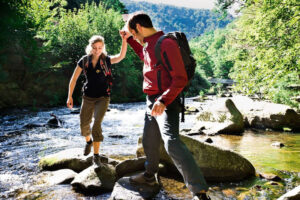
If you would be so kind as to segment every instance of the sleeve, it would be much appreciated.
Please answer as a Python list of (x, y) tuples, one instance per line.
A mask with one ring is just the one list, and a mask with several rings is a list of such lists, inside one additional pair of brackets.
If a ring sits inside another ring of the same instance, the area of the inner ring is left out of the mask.
[(136, 40), (135, 41), (131, 35), (127, 40), (128, 43), (135, 52), (139, 57), (142, 60), (144, 60), (143, 47), (141, 44), (139, 44)]
[(77, 63), (77, 65), (81, 68), (83, 68), (84, 64), (84, 61), (86, 64), (87, 60), (87, 56), (84, 56), (81, 58), (80, 59)]
[[(171, 83), (169, 87), (165, 91), (158, 99), (159, 101), (163, 102), (166, 106), (172, 103), (175, 99), (180, 93), (186, 85), (188, 82), (188, 80), (183, 60), (182, 59), (181, 53), (176, 41), (175, 41), (171, 39), (165, 39), (162, 43), (161, 47), (162, 51), (161, 50), (162, 58), (164, 64), (169, 70), (171, 77)], [(167, 56), (167, 60), (165, 59)]]

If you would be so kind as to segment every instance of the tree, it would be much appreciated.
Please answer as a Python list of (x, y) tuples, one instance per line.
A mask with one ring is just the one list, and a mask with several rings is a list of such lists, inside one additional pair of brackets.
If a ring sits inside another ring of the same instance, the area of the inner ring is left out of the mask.
[(244, 1), (244, 7), (241, 11), (242, 15), (235, 23), (236, 26), (232, 32), (227, 44), (231, 46), (236, 51), (232, 54), (232, 58), (235, 62), (232, 72), (230, 76), (237, 81), (237, 85), (236, 89), (246, 94), (262, 93), (265, 97), (275, 102), (289, 104), (299, 108), (299, 103), (293, 100), (292, 96), (298, 96), (300, 91), (294, 90), (289, 87), (294, 84), (300, 85), (299, 77), (300, 71), (300, 39), (299, 35), (300, 29), (300, 7), (296, 0), (283, 1), (275, 0), (266, 1), (260, 0), (254, 1)]

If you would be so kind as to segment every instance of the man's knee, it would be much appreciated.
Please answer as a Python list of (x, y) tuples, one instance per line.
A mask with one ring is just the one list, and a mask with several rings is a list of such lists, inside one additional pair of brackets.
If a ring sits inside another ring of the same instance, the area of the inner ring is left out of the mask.
[(179, 138), (180, 137), (164, 137), (164, 146), (167, 152), (170, 154), (176, 153), (177, 150), (181, 144), (181, 142)]

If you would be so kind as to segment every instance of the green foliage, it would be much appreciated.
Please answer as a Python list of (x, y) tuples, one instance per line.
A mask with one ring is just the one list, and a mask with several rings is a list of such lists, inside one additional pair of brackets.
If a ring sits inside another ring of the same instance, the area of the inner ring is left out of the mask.
[[(23, 1), (11, 1), (1, 2), (1, 11), (0, 24), (1, 28), (0, 41), (0, 50), (1, 54), (0, 63), (1, 68), (0, 77), (0, 92), (2, 96), (0, 106), (21, 103), (21, 105), (27, 105), (28, 101), (22, 98), (26, 97), (25, 93), (30, 93), (35, 85), (40, 83), (38, 81), (42, 73), (47, 71), (47, 65), (46, 61), (42, 59), (42, 55), (38, 43), (34, 38), (35, 33), (34, 28), (35, 23), (32, 17), (28, 17), (26, 11), (29, 5), (27, 1)], [(12, 102), (9, 102), (11, 97)]]
[(230, 47), (231, 46), (225, 45), (226, 39), (231, 29), (229, 26), (228, 28), (224, 29), (218, 29), (213, 32), (208, 32), (199, 37), (192, 39), (190, 42), (193, 54), (194, 54), (201, 71), (204, 71), (205, 77), (210, 77), (223, 78), (228, 79), (228, 75), (234, 63), (229, 56), (231, 52)]
[(197, 70), (192, 80), (189, 88), (187, 94), (186, 92), (186, 96), (193, 97), (191, 96), (196, 96), (201, 94), (209, 88), (210, 86), (209, 82), (207, 80), (203, 74), (199, 73)]
[[(122, 4), (118, 1), (100, 1), (106, 5), (92, 3), (83, 5), (78, 9), (67, 9), (68, 2), (63, 0), (42, 1), (38, 0), (13, 0), (11, 1), (1, 1), (0, 23), (2, 32), (0, 35), (0, 50), (1, 54), (0, 61), (0, 90), (1, 94), (0, 107), (33, 105), (38, 106), (51, 106), (65, 104), (67, 93), (69, 80), (78, 60), (84, 53), (85, 46), (88, 44), (88, 39), (95, 34), (100, 34), (104, 36), (106, 40), (107, 50), (110, 56), (119, 52), (121, 41), (118, 31), (124, 25), (121, 15), (117, 6)], [(114, 83), (112, 100), (117, 102), (132, 100), (140, 100), (143, 96), (141, 85), (142, 80), (141, 63), (135, 54), (130, 49), (127, 58), (121, 63), (113, 66)], [(81, 87), (80, 86), (81, 81), (78, 81), (78, 85), (74, 95), (74, 99), (79, 99)]]
[(231, 75), (238, 83), (236, 89), (247, 94), (262, 93), (267, 98), (279, 103), (286, 103), (295, 106), (300, 104), (292, 100), (292, 96), (298, 96), (300, 91), (292, 90), (288, 88), (292, 84), (300, 85), (299, 77), (300, 71), (300, 66), (299, 62), (300, 54), (300, 36), (299, 38), (300, 26), (300, 8), (297, 4), (297, 0), (283, 1), (275, 0), (266, 2), (261, 0), (253, 2), (246, 7), (243, 11), (243, 15), (236, 21), (236, 27), (227, 43), (235, 49), (235, 53), (232, 54), (232, 59), (236, 61)]
[(203, 9), (191, 9), (160, 4), (154, 4), (145, 2), (139, 3), (134, 2), (130, 0), (122, 0), (129, 12), (133, 12), (142, 10), (151, 16), (154, 26), (164, 31), (164, 32), (179, 31), (185, 32), (188, 38), (196, 37), (200, 35), (206, 31), (213, 30), (219, 27), (225, 27), (231, 20), (232, 22), (232, 17), (228, 17), (223, 19), (224, 20), (219, 20), (220, 16), (212, 11)]
[(83, 4), (87, 3), (89, 4), (96, 3), (97, 7), (101, 2), (101, 4), (106, 10), (110, 9), (114, 9), (114, 10), (119, 12), (122, 13), (127, 13), (127, 11), (124, 5), (118, 0), (67, 0), (67, 5), (63, 7), (67, 9), (80, 9)]
[[(87, 2), (84, 6), (83, 4), (80, 9), (74, 11), (65, 9), (61, 6), (56, 8), (56, 14), (48, 18), (45, 25), (38, 33), (38, 37), (44, 41), (45, 50), (51, 53), (55, 58), (54, 60), (61, 64), (56, 65), (56, 70), (68, 71), (71, 78), (71, 73), (75, 67), (77, 62), (85, 53), (84, 49), (88, 43), (89, 38), (93, 35), (102, 35), (105, 39), (106, 49), (109, 55), (114, 55), (120, 52), (121, 40), (119, 35), (119, 31), (124, 25), (121, 14), (111, 9), (107, 10), (105, 8), (102, 4), (97, 5), (94, 3), (88, 4)], [(112, 95), (112, 100), (115, 102), (119, 102), (131, 100), (138, 100), (142, 98), (141, 80), (142, 82), (141, 64), (134, 53), (129, 50), (125, 60), (118, 64), (112, 66), (112, 71), (114, 78), (114, 83)], [(139, 88), (140, 90), (136, 91), (131, 88)], [(76, 88), (80, 91), (80, 86)]]

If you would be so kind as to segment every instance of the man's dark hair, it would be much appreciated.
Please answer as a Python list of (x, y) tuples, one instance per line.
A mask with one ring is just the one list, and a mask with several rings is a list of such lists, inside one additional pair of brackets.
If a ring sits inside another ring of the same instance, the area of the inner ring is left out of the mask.
[(152, 28), (153, 26), (151, 19), (146, 13), (141, 12), (137, 12), (133, 14), (132, 14), (128, 22), (129, 28), (135, 30), (138, 34), (138, 30), (136, 29), (136, 25), (139, 24), (144, 27), (147, 28)]

